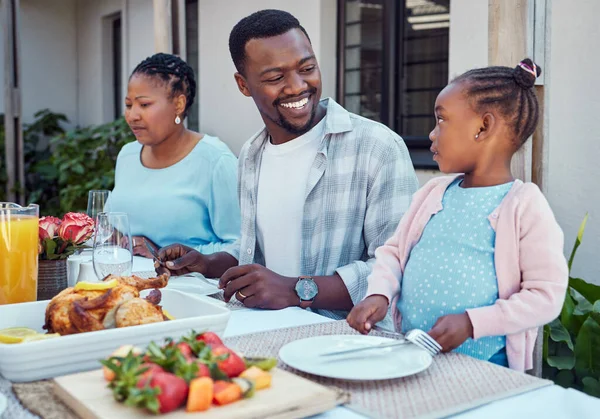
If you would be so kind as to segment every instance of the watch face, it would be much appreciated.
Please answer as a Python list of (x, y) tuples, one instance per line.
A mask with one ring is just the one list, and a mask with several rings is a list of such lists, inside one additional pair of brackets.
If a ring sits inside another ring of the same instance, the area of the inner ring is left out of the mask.
[(318, 292), (318, 288), (316, 284), (313, 280), (305, 279), (300, 279), (296, 285), (296, 291), (301, 300), (311, 300), (315, 298)]

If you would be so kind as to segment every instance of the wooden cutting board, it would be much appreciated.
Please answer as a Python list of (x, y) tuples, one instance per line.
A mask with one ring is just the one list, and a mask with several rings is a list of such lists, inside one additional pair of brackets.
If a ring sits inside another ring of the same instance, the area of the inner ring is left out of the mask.
[[(304, 417), (324, 412), (349, 401), (349, 396), (339, 390), (326, 387), (280, 369), (273, 369), (271, 388), (257, 391), (254, 397), (221, 407), (214, 406), (204, 412), (186, 413), (184, 409), (160, 416), (171, 419), (207, 419), (268, 418), (287, 419)], [(101, 369), (56, 378), (54, 390), (57, 396), (83, 419), (131, 419), (155, 416), (138, 409), (128, 407), (115, 401), (111, 392), (107, 387)]]

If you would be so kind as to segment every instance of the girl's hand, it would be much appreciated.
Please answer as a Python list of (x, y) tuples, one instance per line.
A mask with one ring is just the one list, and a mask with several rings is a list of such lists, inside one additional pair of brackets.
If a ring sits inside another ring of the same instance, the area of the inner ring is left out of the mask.
[(374, 324), (384, 319), (386, 315), (389, 303), (387, 298), (382, 295), (372, 295), (363, 300), (352, 309), (347, 318), (347, 321), (350, 326), (362, 334), (368, 334)]
[(469, 338), (473, 338), (473, 326), (467, 313), (460, 314), (453, 314), (440, 317), (436, 322), (433, 327), (428, 333), (433, 338), (443, 347), (442, 352), (448, 352), (453, 350), (460, 346)]

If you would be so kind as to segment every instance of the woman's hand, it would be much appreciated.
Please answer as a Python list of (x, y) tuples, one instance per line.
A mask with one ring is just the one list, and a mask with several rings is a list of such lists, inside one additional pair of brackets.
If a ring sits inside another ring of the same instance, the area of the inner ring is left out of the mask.
[(160, 249), (158, 252), (160, 260), (155, 262), (155, 267), (158, 274), (166, 273), (177, 276), (186, 274), (192, 272), (196, 272), (207, 275), (208, 265), (207, 257), (196, 250), (180, 244), (173, 244)]
[(448, 352), (453, 350), (460, 346), (469, 338), (473, 338), (473, 327), (467, 312), (460, 314), (453, 314), (440, 317), (436, 322), (433, 327), (428, 333), (433, 338), (442, 346), (442, 352)]
[(156, 244), (149, 239), (144, 236), (133, 236), (132, 239), (132, 244), (133, 254), (136, 256), (141, 256), (152, 259), (154, 258), (148, 249), (146, 243), (150, 246), (158, 253), (159, 248)]
[(387, 298), (382, 295), (372, 295), (363, 300), (352, 309), (347, 318), (347, 321), (350, 326), (362, 334), (368, 334), (376, 323), (384, 319), (387, 313), (389, 303)]

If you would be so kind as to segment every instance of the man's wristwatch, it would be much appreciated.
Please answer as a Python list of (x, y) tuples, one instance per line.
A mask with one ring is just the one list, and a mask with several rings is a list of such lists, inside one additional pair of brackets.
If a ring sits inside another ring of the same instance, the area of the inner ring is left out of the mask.
[(295, 288), (295, 290), (300, 300), (300, 307), (304, 309), (310, 307), (318, 293), (318, 287), (316, 283), (311, 276), (299, 276)]

